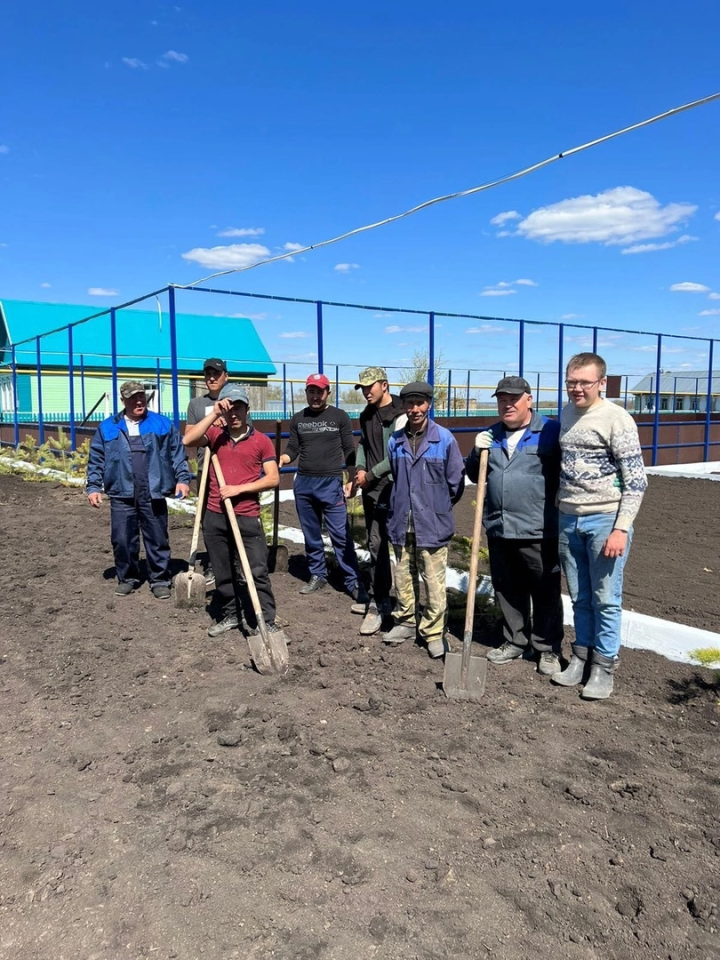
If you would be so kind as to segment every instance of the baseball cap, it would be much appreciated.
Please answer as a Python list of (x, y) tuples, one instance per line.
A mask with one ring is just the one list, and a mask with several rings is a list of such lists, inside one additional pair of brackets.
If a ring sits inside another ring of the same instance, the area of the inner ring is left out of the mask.
[(227, 367), (225, 361), (221, 359), (217, 358), (209, 358), (204, 362), (203, 367), (203, 371), (209, 368), (222, 372), (227, 372)]
[(505, 393), (513, 395), (520, 395), (525, 393), (532, 394), (532, 389), (528, 381), (521, 377), (517, 376), (510, 376), (503, 378), (499, 381), (495, 393), (491, 396), (495, 396), (499, 393)]
[(137, 393), (146, 393), (145, 387), (143, 383), (135, 380), (131, 380), (123, 383), (120, 388), (120, 395), (122, 399), (127, 399)]
[(307, 387), (312, 386), (316, 386), (322, 389), (330, 389), (330, 382), (324, 374), (316, 373), (311, 375), (307, 378), (305, 386)]
[(433, 397), (433, 388), (428, 382), (420, 381), (415, 381), (403, 386), (400, 392), (400, 398), (404, 400), (410, 397), (416, 396), (420, 396), (427, 400), (431, 401)]
[(249, 399), (245, 388), (238, 384), (226, 384), (220, 391), (218, 398), (220, 400), (229, 399), (233, 402), (242, 402), (249, 406)]
[(355, 390), (365, 386), (370, 386), (376, 382), (381, 381), (387, 381), (387, 373), (385, 369), (381, 367), (375, 367), (371, 366), (364, 369), (358, 374), (358, 381), (355, 385)]

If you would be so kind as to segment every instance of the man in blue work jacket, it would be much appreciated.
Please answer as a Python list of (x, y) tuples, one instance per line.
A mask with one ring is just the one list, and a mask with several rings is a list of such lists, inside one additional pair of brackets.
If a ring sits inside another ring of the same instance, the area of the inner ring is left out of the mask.
[(168, 599), (170, 595), (170, 552), (166, 496), (186, 497), (191, 479), (184, 447), (179, 433), (169, 419), (148, 410), (144, 385), (137, 381), (127, 381), (119, 388), (124, 411), (101, 422), (94, 436), (90, 448), (87, 472), (87, 491), (89, 503), (94, 507), (101, 507), (103, 490), (109, 497), (111, 508), (111, 538), (118, 581), (115, 594), (128, 595), (140, 585), (138, 568), (141, 530), (145, 549), (151, 591), (156, 599)]
[[(381, 638), (385, 644), (396, 645), (418, 636), (426, 644), (429, 655), (435, 659), (445, 654), (444, 632), (447, 616), (446, 576), (448, 544), (454, 533), (453, 505), (462, 497), (464, 482), (464, 465), (457, 443), (451, 433), (428, 418), (433, 396), (433, 387), (424, 381), (405, 385), (400, 392), (407, 418), (407, 425), (391, 435), (388, 444), (388, 455), (393, 480), (387, 523), (388, 536), (396, 557), (395, 585), (396, 599), (393, 628)], [(425, 585), (426, 599), (419, 622), (420, 578)]]
[(477, 435), (474, 449), (467, 461), (467, 475), (474, 483), (478, 480), (480, 451), (489, 450), (484, 522), (488, 544), (491, 577), (497, 603), (502, 614), (504, 642), (499, 648), (489, 651), (487, 658), (491, 663), (502, 664), (521, 657), (530, 649), (538, 656), (538, 672), (552, 676), (561, 670), (559, 658), (563, 634), (560, 567), (558, 553), (558, 512), (556, 501), (560, 471), (559, 422), (539, 415), (533, 410), (531, 387), (523, 377), (509, 376), (500, 380), (495, 393), (500, 421)]

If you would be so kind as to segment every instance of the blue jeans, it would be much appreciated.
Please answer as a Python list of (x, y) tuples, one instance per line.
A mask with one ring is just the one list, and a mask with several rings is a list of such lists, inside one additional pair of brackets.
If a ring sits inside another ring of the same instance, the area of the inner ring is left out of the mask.
[(314, 477), (297, 474), (294, 485), (295, 504), (305, 541), (305, 549), (311, 575), (327, 580), (327, 572), (324, 546), (322, 538), (322, 524), (324, 520), (344, 582), (344, 587), (348, 592), (354, 589), (358, 582), (358, 565), (353, 541), (350, 532), (348, 516), (341, 479), (334, 477)]
[(560, 513), (559, 553), (573, 606), (574, 624), (577, 645), (595, 649), (599, 655), (610, 658), (617, 657), (621, 640), (621, 626), (623, 573), (632, 540), (632, 528), (628, 532), (627, 545), (623, 557), (608, 558), (603, 555), (603, 548), (614, 527), (616, 515), (599, 513), (582, 516), (567, 515)]

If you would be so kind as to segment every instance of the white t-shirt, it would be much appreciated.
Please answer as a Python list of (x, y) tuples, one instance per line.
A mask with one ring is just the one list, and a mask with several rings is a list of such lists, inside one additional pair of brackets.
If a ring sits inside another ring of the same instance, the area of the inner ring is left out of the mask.
[(126, 424), (127, 430), (129, 436), (140, 436), (140, 422), (131, 419), (126, 416), (124, 418)]
[(512, 458), (521, 439), (526, 431), (527, 427), (523, 427), (512, 431), (506, 429), (506, 436), (508, 451), (508, 459)]

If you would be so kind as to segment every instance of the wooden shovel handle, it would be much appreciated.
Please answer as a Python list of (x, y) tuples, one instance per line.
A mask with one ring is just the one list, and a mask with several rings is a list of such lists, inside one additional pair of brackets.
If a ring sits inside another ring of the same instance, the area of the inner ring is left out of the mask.
[(202, 517), (204, 511), (205, 497), (206, 490), (209, 471), (210, 457), (210, 452), (208, 448), (205, 454), (202, 465), (200, 482), (198, 491), (197, 506), (192, 538), (189, 566), (194, 568), (199, 538), (199, 534)]
[(465, 625), (465, 633), (472, 632), (475, 607), (479, 558), (479, 550), (488, 465), (488, 449), (481, 450), (480, 463), (472, 539), (471, 557), (469, 573)]

